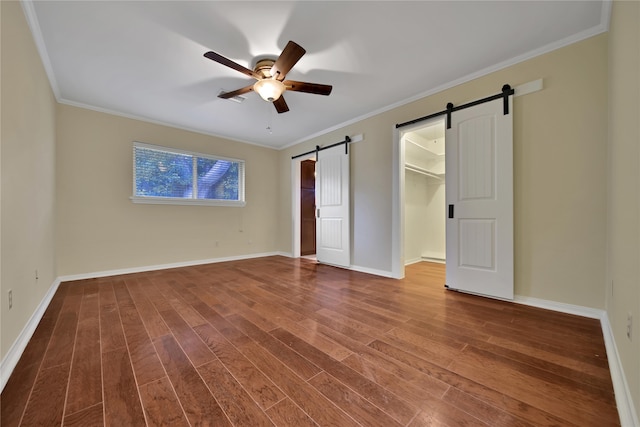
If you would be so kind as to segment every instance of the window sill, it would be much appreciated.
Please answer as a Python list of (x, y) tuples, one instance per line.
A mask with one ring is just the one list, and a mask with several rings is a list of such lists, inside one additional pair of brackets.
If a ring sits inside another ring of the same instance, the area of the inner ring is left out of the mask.
[(153, 204), (176, 205), (214, 206), (231, 207), (244, 207), (247, 203), (244, 201), (222, 200), (196, 199), (170, 198), (154, 197), (138, 197), (132, 196), (130, 198), (133, 203), (144, 204)]

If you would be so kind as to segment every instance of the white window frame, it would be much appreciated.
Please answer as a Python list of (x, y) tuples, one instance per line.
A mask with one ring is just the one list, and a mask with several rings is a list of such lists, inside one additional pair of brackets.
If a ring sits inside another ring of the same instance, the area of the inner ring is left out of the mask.
[[(243, 207), (246, 205), (245, 196), (245, 161), (243, 160), (212, 155), (157, 145), (134, 141), (132, 151), (133, 166), (132, 195), (130, 198), (133, 203), (152, 204), (187, 205), (210, 206)], [(136, 173), (135, 150), (137, 148), (149, 149), (168, 153), (193, 156), (194, 161), (193, 176), (194, 187), (192, 193), (195, 198), (182, 198), (147, 196), (136, 196)], [(239, 164), (238, 173), (238, 200), (200, 199), (197, 198), (197, 168), (195, 164), (198, 158), (204, 158), (212, 160), (222, 160), (234, 162)]]

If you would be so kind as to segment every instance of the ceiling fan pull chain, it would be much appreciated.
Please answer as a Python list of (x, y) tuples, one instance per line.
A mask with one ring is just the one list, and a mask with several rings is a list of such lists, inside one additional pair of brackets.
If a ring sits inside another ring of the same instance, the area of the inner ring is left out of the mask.
[(267, 112), (267, 125), (266, 130), (271, 134), (273, 133), (272, 129), (273, 109), (269, 106), (268, 105)]

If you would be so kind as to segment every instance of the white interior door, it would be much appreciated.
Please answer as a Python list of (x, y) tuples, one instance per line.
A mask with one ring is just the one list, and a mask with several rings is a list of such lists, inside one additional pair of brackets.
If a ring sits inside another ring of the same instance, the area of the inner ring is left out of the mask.
[(449, 288), (503, 299), (513, 299), (514, 292), (513, 245), (513, 148), (512, 97), (508, 97), (510, 114), (503, 114), (503, 98), (454, 112), (451, 117), (451, 128), (446, 131), (446, 197), (448, 209), (446, 224), (446, 283)]
[(351, 262), (350, 247), (350, 212), (349, 155), (344, 145), (338, 145), (318, 152), (316, 167), (316, 256), (318, 262), (345, 267), (349, 267)]

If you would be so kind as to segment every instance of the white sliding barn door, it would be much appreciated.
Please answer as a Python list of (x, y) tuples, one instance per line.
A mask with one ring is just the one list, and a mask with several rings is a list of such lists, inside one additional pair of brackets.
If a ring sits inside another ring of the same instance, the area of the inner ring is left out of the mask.
[(509, 97), (509, 114), (503, 114), (503, 98), (451, 113), (451, 128), (446, 131), (446, 196), (447, 204), (446, 241), (446, 283), (448, 288), (503, 299), (513, 299), (514, 292), (513, 223), (513, 148), (512, 97)]
[(351, 263), (350, 244), (350, 211), (349, 156), (345, 149), (345, 144), (318, 151), (316, 167), (316, 240), (316, 256), (318, 262), (345, 267), (349, 267)]

